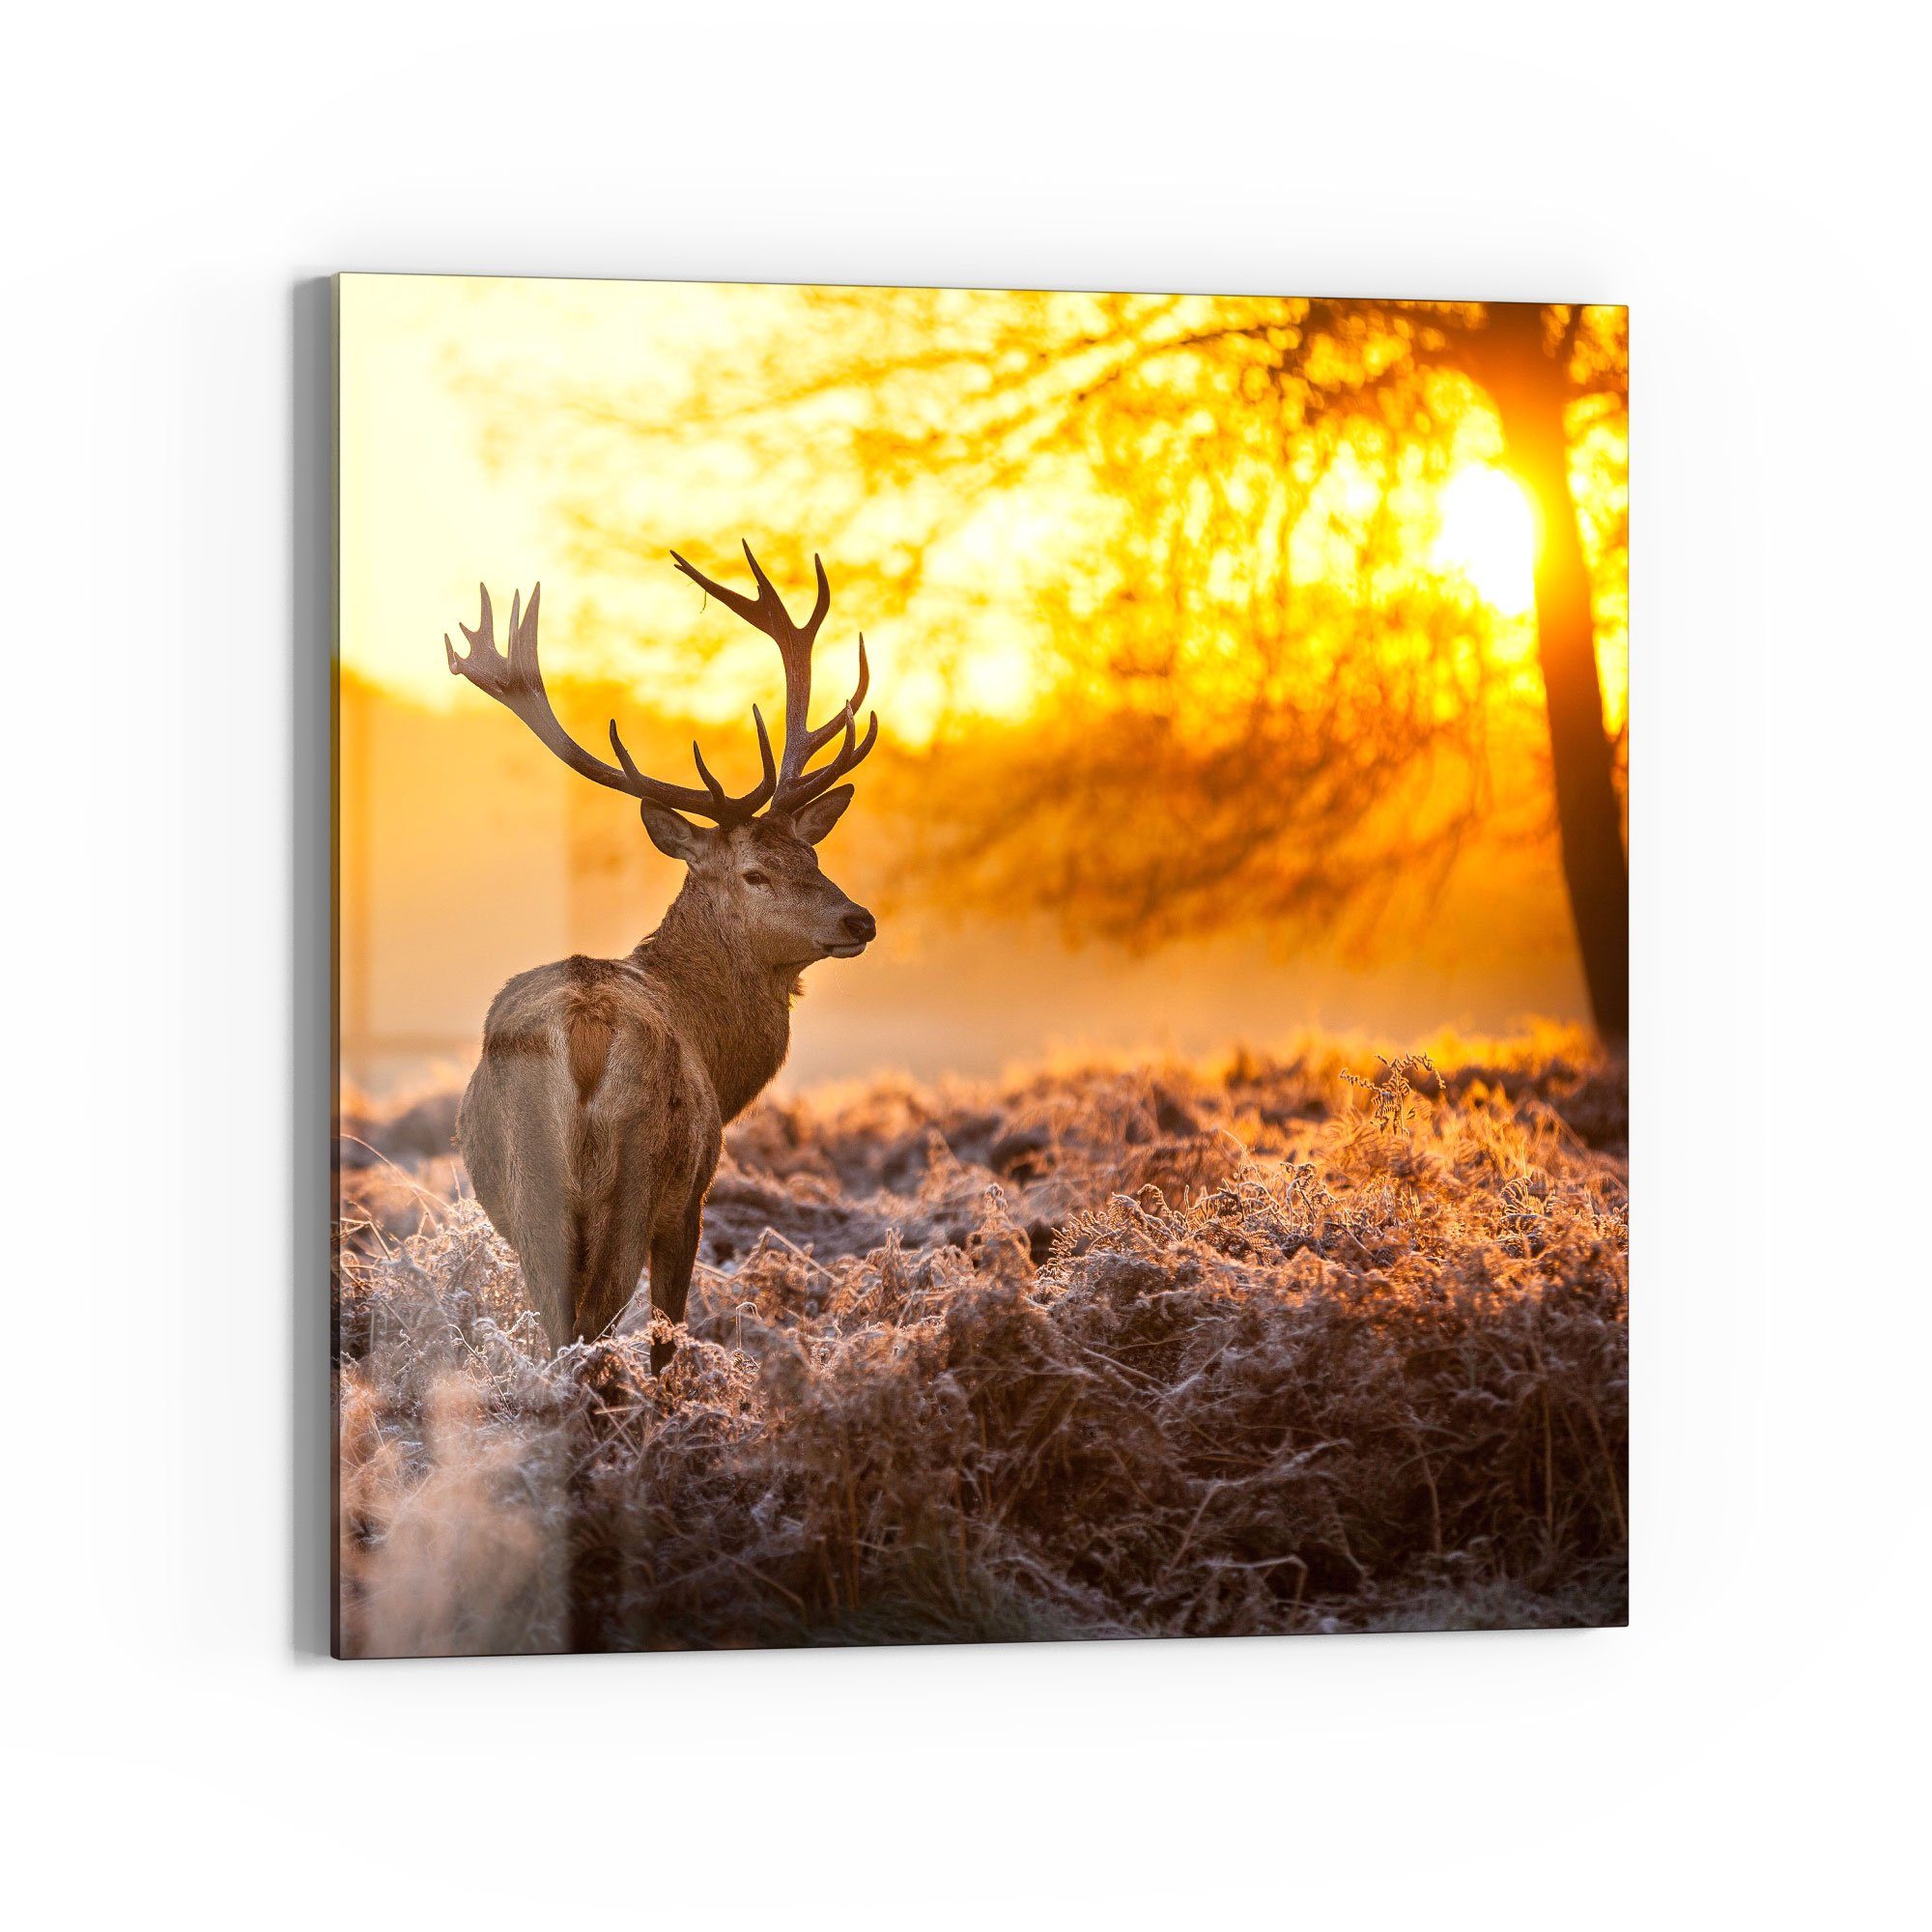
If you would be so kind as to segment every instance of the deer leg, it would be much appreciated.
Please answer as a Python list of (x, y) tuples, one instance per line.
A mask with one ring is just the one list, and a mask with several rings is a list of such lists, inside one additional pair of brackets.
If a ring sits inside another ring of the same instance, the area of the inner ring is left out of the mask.
[(575, 1335), (587, 1341), (603, 1335), (619, 1318), (638, 1290), (650, 1252), (652, 1220), (651, 1163), (641, 1135), (599, 1122), (592, 1113), (584, 1138), (579, 1197), (573, 1216), (575, 1269)]
[[(694, 1195), (669, 1229), (661, 1231), (651, 1249), (650, 1280), (652, 1303), (674, 1324), (684, 1322), (691, 1279), (701, 1233), (702, 1192)], [(661, 1342), (652, 1346), (652, 1371), (661, 1371), (671, 1358), (675, 1345)]]

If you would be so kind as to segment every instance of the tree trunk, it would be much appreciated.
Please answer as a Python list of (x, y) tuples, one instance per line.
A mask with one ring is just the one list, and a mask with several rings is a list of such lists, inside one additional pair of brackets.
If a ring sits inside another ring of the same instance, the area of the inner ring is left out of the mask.
[(1545, 348), (1545, 312), (1533, 304), (1492, 304), (1482, 370), (1501, 421), (1509, 464), (1537, 500), (1541, 537), (1534, 577), (1538, 651), (1545, 688), (1562, 863), (1595, 1025), (1605, 1041), (1622, 1044), (1629, 1030), (1629, 933), (1628, 868), (1596, 656), (1590, 586), (1569, 478), (1566, 426), (1567, 373)]

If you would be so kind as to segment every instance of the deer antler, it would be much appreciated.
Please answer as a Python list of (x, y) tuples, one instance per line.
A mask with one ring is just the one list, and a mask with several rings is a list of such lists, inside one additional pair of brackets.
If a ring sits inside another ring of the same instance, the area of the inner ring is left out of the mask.
[(545, 690), (538, 655), (539, 585), (535, 586), (526, 612), (514, 597), (507, 657), (495, 647), (491, 599), (486, 586), (480, 585), (481, 616), (476, 631), (458, 625), (471, 648), (461, 658), (445, 634), (445, 647), (451, 673), (464, 676), (521, 719), (546, 747), (575, 772), (610, 788), (725, 826), (744, 823), (771, 800), (781, 781), (765, 724), (757, 706), (752, 707), (763, 764), (761, 781), (740, 798), (727, 795), (705, 763), (696, 743), (692, 747), (703, 791), (656, 780), (640, 772), (622, 744), (614, 720), (609, 729), (618, 765), (610, 765), (576, 744), (557, 721)]
[[(868, 687), (869, 674), (863, 635), (859, 639), (859, 680), (849, 699), (832, 719), (814, 729), (809, 726), (812, 648), (830, 604), (830, 589), (823, 563), (815, 554), (816, 595), (812, 611), (802, 627), (795, 623), (747, 543), (742, 546), (759, 593), (751, 598), (705, 576), (675, 552), (670, 553), (678, 569), (777, 644), (783, 666), (786, 692), (784, 744), (772, 795), (774, 813), (792, 813), (823, 793), (867, 756), (877, 739), (878, 716), (872, 712), (863, 741), (856, 736), (856, 711)], [(842, 744), (827, 764), (808, 771), (809, 760), (842, 731)]]

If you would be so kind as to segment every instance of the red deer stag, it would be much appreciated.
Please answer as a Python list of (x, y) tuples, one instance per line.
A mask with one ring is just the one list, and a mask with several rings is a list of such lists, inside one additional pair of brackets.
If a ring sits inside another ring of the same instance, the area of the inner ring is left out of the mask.
[[(444, 637), (450, 668), (512, 710), (573, 772), (639, 799), (644, 827), (656, 847), (689, 868), (659, 928), (621, 960), (576, 956), (519, 975), (499, 991), (487, 1013), (482, 1058), (461, 1104), (456, 1135), (480, 1203), (518, 1254), (552, 1348), (603, 1334), (629, 1303), (647, 1265), (653, 1304), (674, 1324), (683, 1321), (705, 1198), (720, 1156), (722, 1128), (764, 1088), (784, 1062), (801, 970), (824, 957), (856, 957), (876, 933), (875, 919), (824, 875), (812, 848), (830, 833), (854, 794), (840, 780), (869, 753), (877, 736), (876, 712), (860, 740), (854, 723), (869, 678), (862, 636), (857, 689), (835, 718), (809, 727), (812, 646), (831, 601), (825, 570), (815, 557), (816, 602), (805, 624), (796, 625), (747, 544), (755, 598), (717, 584), (672, 552), (678, 569), (779, 646), (785, 683), (784, 748), (776, 765), (762, 714), (753, 706), (764, 773), (746, 795), (728, 797), (693, 745), (701, 790), (644, 776), (611, 724), (614, 766), (583, 750), (558, 724), (538, 664), (538, 585), (525, 612), (513, 602), (507, 658), (495, 647), (488, 589), (465, 657)], [(814, 770), (808, 762), (838, 737), (838, 749)], [(659, 1342), (652, 1366), (662, 1369), (672, 1350)]]

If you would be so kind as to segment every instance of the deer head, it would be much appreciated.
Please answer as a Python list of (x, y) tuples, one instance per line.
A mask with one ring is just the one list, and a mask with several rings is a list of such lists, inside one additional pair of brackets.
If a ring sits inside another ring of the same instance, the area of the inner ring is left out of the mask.
[[(867, 756), (878, 737), (876, 711), (860, 739), (855, 715), (869, 683), (863, 635), (856, 690), (838, 712), (815, 729), (809, 724), (812, 647), (831, 602), (825, 568), (814, 555), (817, 594), (812, 612), (802, 626), (794, 623), (747, 544), (744, 551), (758, 591), (753, 598), (714, 582), (672, 552), (677, 568), (779, 646), (785, 682), (784, 745), (776, 762), (762, 713), (752, 706), (763, 769), (760, 781), (742, 796), (727, 795), (694, 742), (694, 758), (702, 790), (643, 775), (624, 747), (613, 720), (609, 728), (615, 765), (585, 751), (563, 730), (548, 699), (537, 656), (538, 584), (526, 611), (513, 598), (507, 656), (495, 646), (491, 599), (482, 585), (479, 627), (461, 627), (470, 648), (461, 657), (445, 634), (448, 667), (512, 711), (570, 770), (639, 800), (644, 828), (658, 849), (690, 868), (682, 897), (694, 897), (748, 961), (778, 971), (795, 971), (822, 957), (855, 957), (876, 933), (875, 920), (823, 874), (813, 847), (827, 836), (853, 797), (853, 785), (838, 782)], [(837, 738), (838, 750), (814, 770), (809, 762)]]

